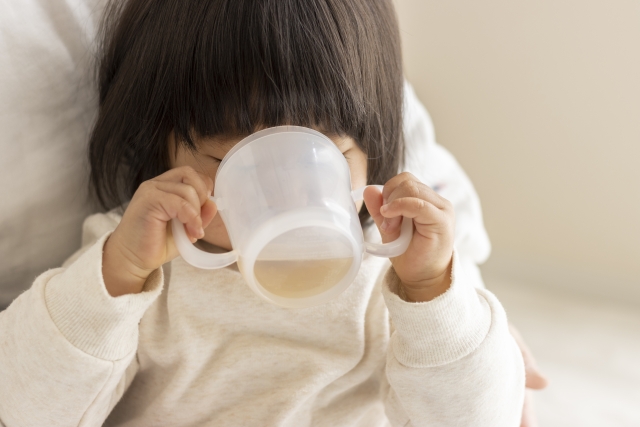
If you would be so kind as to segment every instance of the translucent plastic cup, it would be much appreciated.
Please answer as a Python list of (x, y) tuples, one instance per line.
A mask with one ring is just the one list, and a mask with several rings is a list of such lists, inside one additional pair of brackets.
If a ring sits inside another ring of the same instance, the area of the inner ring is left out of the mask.
[(413, 221), (404, 217), (399, 239), (385, 244), (365, 243), (355, 203), (362, 199), (365, 187), (352, 191), (348, 164), (340, 151), (328, 137), (312, 129), (294, 126), (281, 126), (263, 130), (253, 134), (236, 144), (223, 159), (218, 169), (212, 199), (216, 204), (229, 235), (233, 251), (220, 254), (209, 253), (196, 248), (188, 239), (183, 224), (174, 218), (172, 229), (177, 248), (185, 261), (194, 266), (205, 269), (218, 269), (237, 262), (240, 271), (250, 288), (265, 300), (284, 307), (307, 307), (324, 303), (337, 296), (351, 284), (359, 269), (365, 252), (384, 257), (395, 257), (405, 252), (411, 239)]

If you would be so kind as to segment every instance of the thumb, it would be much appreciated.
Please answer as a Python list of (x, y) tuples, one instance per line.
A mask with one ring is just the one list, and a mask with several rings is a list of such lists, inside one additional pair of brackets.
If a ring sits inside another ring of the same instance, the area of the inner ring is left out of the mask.
[(394, 240), (398, 238), (401, 230), (399, 226), (402, 219), (402, 217), (398, 217), (386, 220), (390, 225), (388, 229), (391, 232), (387, 232), (381, 228), (382, 225), (386, 218), (380, 213), (380, 209), (384, 202), (383, 197), (380, 191), (372, 186), (365, 189), (363, 196), (365, 204), (381, 235), (383, 243), (386, 243)]
[(211, 199), (207, 199), (201, 207), (201, 215), (202, 225), (205, 229), (211, 222), (217, 213), (218, 210), (216, 205)]
[(527, 388), (538, 390), (543, 389), (548, 385), (548, 380), (538, 369), (537, 365), (529, 365), (525, 364), (526, 383), (525, 384)]
[(372, 218), (376, 224), (379, 229), (384, 217), (380, 214), (380, 209), (383, 203), (383, 198), (381, 193), (375, 188), (370, 186), (365, 189), (363, 195), (365, 204)]

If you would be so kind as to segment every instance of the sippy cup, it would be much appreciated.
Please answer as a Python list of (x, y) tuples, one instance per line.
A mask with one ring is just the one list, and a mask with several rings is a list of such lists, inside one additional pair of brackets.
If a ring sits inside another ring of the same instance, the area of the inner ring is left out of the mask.
[(365, 252), (382, 257), (395, 257), (405, 252), (410, 242), (413, 228), (411, 218), (403, 218), (400, 237), (393, 242), (378, 244), (365, 242), (355, 203), (362, 199), (365, 187), (352, 191), (348, 163), (340, 151), (328, 137), (312, 129), (295, 126), (279, 126), (256, 132), (236, 144), (221, 161), (216, 176), (214, 192), (212, 198), (228, 231), (233, 251), (219, 254), (209, 253), (196, 248), (188, 239), (183, 224), (176, 219), (172, 219), (172, 231), (177, 248), (184, 260), (193, 266), (204, 269), (222, 268), (235, 262), (250, 288), (265, 300), (283, 307), (298, 308), (321, 304), (337, 296), (349, 286), (357, 274)]

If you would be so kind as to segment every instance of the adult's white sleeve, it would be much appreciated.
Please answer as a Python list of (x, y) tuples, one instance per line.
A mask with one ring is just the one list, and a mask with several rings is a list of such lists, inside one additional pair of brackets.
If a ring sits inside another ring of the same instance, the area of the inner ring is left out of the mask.
[(481, 205), (478, 195), (472, 183), (453, 155), (445, 148), (436, 142), (433, 124), (428, 112), (419, 100), (409, 83), (405, 81), (404, 92), (403, 126), (405, 145), (405, 156), (403, 170), (411, 173), (453, 204), (456, 216), (455, 245), (464, 256), (460, 258), (468, 277), (476, 287), (485, 288), (478, 265), (486, 261), (491, 251), (491, 244), (484, 226)]
[(0, 424), (7, 427), (52, 426), (94, 426), (101, 425), (131, 382), (137, 370), (136, 352), (138, 343), (138, 324), (144, 313), (161, 292), (163, 283), (162, 269), (156, 270), (148, 279), (141, 293), (111, 297), (105, 287), (102, 275), (102, 258), (103, 246), (112, 229), (108, 215), (98, 214), (85, 220), (85, 245), (66, 267), (50, 270), (40, 275), (29, 289), (19, 296), (0, 316)]

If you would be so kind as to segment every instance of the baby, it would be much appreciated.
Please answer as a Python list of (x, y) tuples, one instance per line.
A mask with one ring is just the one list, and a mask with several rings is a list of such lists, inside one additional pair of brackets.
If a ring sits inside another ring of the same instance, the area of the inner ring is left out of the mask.
[[(131, 0), (113, 3), (106, 14), (103, 48), (99, 66), (100, 111), (90, 141), (91, 182), (99, 200), (113, 211), (88, 217), (83, 227), (83, 248), (60, 268), (45, 272), (0, 317), (0, 424), (8, 426), (175, 426), (518, 426), (521, 418), (525, 378), (522, 354), (509, 332), (506, 314), (495, 296), (484, 289), (476, 265), (488, 256), (489, 248), (475, 192), (453, 158), (428, 136), (428, 119), (408, 88), (403, 89), (400, 44), (395, 14), (390, 0)], [(264, 302), (249, 290), (235, 265), (219, 270), (199, 270), (178, 257), (168, 223), (178, 218), (193, 243), (199, 240), (222, 250), (233, 249), (225, 227), (211, 199), (217, 168), (228, 151), (246, 135), (281, 124), (313, 128), (329, 137), (348, 161), (353, 189), (369, 184), (385, 184), (382, 194), (368, 188), (358, 208), (366, 236), (388, 242), (397, 238), (402, 216), (413, 219), (413, 235), (407, 252), (388, 261), (366, 255), (356, 278), (347, 290), (326, 305), (302, 309), (286, 309)], [(403, 145), (403, 93), (406, 93), (407, 136), (432, 142), (421, 146)]]

